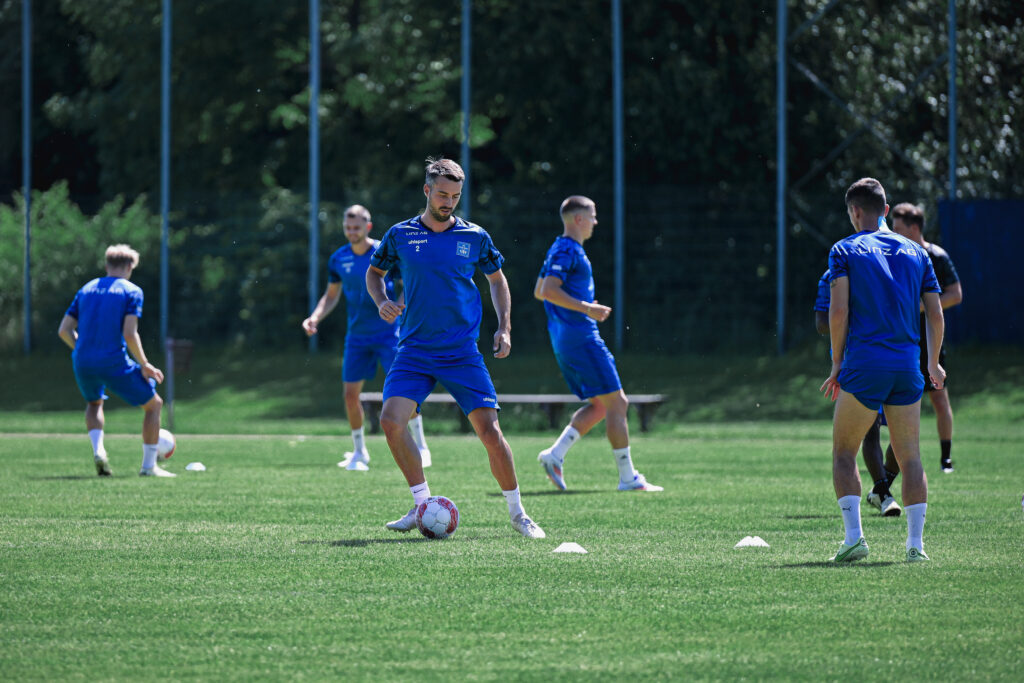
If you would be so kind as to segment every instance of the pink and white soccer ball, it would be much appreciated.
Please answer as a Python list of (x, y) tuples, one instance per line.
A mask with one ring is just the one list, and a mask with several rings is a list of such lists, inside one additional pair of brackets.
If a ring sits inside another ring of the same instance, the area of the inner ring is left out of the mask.
[(459, 513), (457, 508), (451, 500), (442, 496), (432, 496), (418, 506), (416, 513), (417, 525), (421, 533), (428, 538), (435, 539), (442, 539), (447, 538), (454, 534), (459, 524)]
[(160, 429), (158, 443), (158, 459), (162, 461), (169, 459), (173, 455), (176, 445), (176, 440), (173, 434), (168, 429)]

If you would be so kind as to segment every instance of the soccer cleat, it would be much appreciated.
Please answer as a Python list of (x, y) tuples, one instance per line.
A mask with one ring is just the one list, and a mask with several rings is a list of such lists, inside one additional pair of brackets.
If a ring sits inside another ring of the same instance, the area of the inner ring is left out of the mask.
[(863, 536), (859, 541), (854, 544), (848, 545), (845, 542), (841, 544), (839, 551), (829, 560), (832, 562), (839, 563), (851, 562), (868, 557), (869, 552), (869, 548)]
[(618, 488), (619, 491), (640, 491), (655, 492), (664, 491), (663, 487), (658, 486), (648, 483), (643, 475), (636, 471), (632, 481), (628, 482), (619, 481)]
[(417, 528), (416, 510), (418, 506), (414, 506), (409, 512), (399, 519), (385, 523), (387, 529), (404, 533)]
[(337, 465), (351, 471), (367, 471), (370, 456), (365, 452), (346, 452), (343, 460)]
[(162, 468), (158, 465), (154, 465), (152, 468), (146, 469), (141, 469), (138, 476), (147, 477), (176, 477), (177, 475)]
[(542, 465), (547, 475), (553, 484), (562, 491), (567, 489), (562, 472), (562, 467), (563, 463), (549, 449), (541, 452), (538, 456), (538, 460)]
[(546, 537), (545, 532), (532, 520), (523, 513), (511, 519), (511, 523), (514, 529), (527, 538), (534, 539), (542, 539)]
[(872, 491), (867, 495), (867, 500), (869, 504), (878, 509), (882, 516), (892, 517), (901, 515), (901, 509), (889, 492), (882, 494)]
[(941, 471), (944, 473), (950, 473), (954, 472), (953, 464), (951, 459), (941, 459), (940, 462)]
[(432, 464), (431, 451), (427, 448), (420, 448), (419, 452), (421, 460), (421, 464), (422, 468), (429, 468)]
[(912, 547), (907, 549), (906, 553), (907, 555), (907, 562), (921, 562), (930, 561), (930, 558), (926, 555), (922, 549)]
[(94, 462), (98, 476), (112, 476), (112, 471), (110, 467), (108, 458), (105, 452), (94, 455)]

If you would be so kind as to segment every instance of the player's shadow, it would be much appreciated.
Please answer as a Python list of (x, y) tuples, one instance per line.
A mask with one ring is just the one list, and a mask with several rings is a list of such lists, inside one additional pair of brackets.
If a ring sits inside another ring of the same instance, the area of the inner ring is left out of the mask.
[(383, 538), (369, 539), (343, 539), (330, 541), (322, 540), (310, 540), (300, 541), (299, 544), (314, 545), (328, 545), (334, 547), (347, 547), (358, 548), (381, 544), (387, 544), (420, 543), (430, 541), (426, 537), (420, 536), (410, 536), (406, 537)]
[(810, 568), (828, 568), (841, 569), (847, 567), (854, 568), (859, 567), (863, 568), (882, 567), (891, 566), (898, 563), (894, 561), (877, 561), (865, 562), (861, 561), (839, 564), (834, 563), (826, 560), (827, 561), (817, 561), (776, 565), (776, 568), (783, 569)]
[[(58, 481), (89, 480), (102, 479), (96, 475), (61, 475), (59, 476), (41, 476), (27, 477), (28, 479), (38, 481)], [(102, 478), (108, 479), (112, 477), (103, 477)]]
[[(521, 497), (552, 496), (586, 495), (602, 493), (602, 490), (582, 490), (578, 489), (566, 490), (553, 490), (531, 491), (524, 491), (520, 493)], [(491, 492), (484, 495), (491, 497), (500, 497), (504, 494)]]
[(781, 518), (791, 520), (805, 520), (828, 519), (835, 517), (835, 514), (819, 514), (815, 515), (785, 515)]

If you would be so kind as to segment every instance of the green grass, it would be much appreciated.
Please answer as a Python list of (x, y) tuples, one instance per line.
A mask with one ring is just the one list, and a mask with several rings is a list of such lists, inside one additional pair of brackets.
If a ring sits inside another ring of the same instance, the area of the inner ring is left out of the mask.
[[(1022, 428), (972, 436), (960, 449), (956, 474), (938, 475), (936, 448), (923, 448), (932, 487), (925, 545), (934, 562), (911, 566), (903, 563), (904, 520), (879, 518), (862, 506), (871, 557), (855, 566), (831, 567), (825, 562), (841, 538), (841, 523), (831, 489), (828, 422), (731, 424), (633, 440), (637, 464), (664, 494), (622, 494), (614, 491), (615, 469), (603, 440), (592, 434), (571, 452), (565, 472), (572, 492), (555, 493), (532, 457), (551, 437), (512, 435), (526, 508), (549, 533), (544, 541), (526, 541), (513, 532), (480, 446), (471, 437), (430, 437), (435, 465), (428, 473), (432, 489), (457, 501), (463, 522), (454, 538), (440, 542), (384, 531), (382, 523), (407, 511), (411, 498), (380, 437), (371, 439), (371, 471), (348, 473), (334, 466), (348, 438), (266, 436), (261, 438), (179, 435), (175, 480), (138, 479), (139, 447), (135, 436), (108, 436), (114, 478), (95, 477), (85, 436), (0, 436), (2, 539), (0, 543), (0, 677), (23, 679), (412, 679), (695, 678), (842, 678), (869, 675), (898, 679), (1017, 679), (1024, 656), (1021, 482), (1024, 476)], [(772, 548), (733, 550), (744, 535), (762, 535)], [(550, 553), (562, 541), (577, 541), (590, 552), (582, 556)], [(186, 461), (204, 461), (206, 473), (184, 472)]]

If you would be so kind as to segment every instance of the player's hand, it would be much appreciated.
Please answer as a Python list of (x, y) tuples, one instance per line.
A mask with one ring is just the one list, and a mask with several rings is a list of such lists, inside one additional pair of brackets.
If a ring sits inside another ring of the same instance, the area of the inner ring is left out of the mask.
[(405, 307), (403, 304), (399, 304), (391, 300), (387, 300), (378, 307), (380, 317), (388, 323), (394, 323), (402, 313)]
[(586, 314), (589, 317), (599, 322), (605, 321), (609, 316), (611, 312), (612, 308), (599, 304), (596, 299), (594, 302), (588, 304)]
[(498, 330), (494, 336), (494, 341), (493, 345), (494, 357), (500, 359), (509, 356), (511, 349), (510, 333), (506, 330)]
[(929, 372), (930, 380), (935, 390), (941, 390), (944, 388), (944, 384), (946, 377), (946, 372), (940, 364), (936, 363), (933, 365), (929, 364)]
[(158, 368), (147, 362), (141, 366), (141, 371), (144, 377), (154, 379), (159, 384), (163, 382), (164, 378), (163, 372)]
[(838, 398), (841, 387), (838, 380), (839, 368), (837, 367), (833, 367), (832, 372), (822, 385), (820, 389), (828, 399), (834, 402)]
[(312, 336), (316, 334), (318, 330), (317, 327), (318, 322), (311, 317), (309, 317), (302, 322), (302, 329), (306, 332), (307, 336)]

